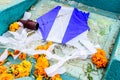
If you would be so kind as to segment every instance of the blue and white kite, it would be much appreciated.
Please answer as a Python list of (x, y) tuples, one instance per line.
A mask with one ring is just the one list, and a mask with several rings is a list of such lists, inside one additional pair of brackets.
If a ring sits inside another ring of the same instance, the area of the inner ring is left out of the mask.
[(50, 11), (38, 18), (37, 21), (39, 24), (39, 28), (43, 38), (46, 41), (51, 41), (64, 44), (68, 44), (73, 45), (78, 48), (81, 48), (81, 46), (78, 42), (82, 43), (91, 53), (92, 54), (96, 52), (96, 50), (93, 46), (91, 42), (88, 40), (87, 35), (88, 30), (90, 30), (90, 29), (87, 23), (89, 15), (89, 13), (87, 13), (80, 11), (76, 8), (66, 7), (60, 6), (58, 6), (56, 7)]
[(52, 40), (56, 42), (65, 44), (66, 43), (74, 38), (87, 30), (89, 30), (89, 28), (87, 24), (87, 20), (88, 20), (89, 13), (84, 13), (86, 12), (79, 11), (75, 8), (70, 8), (58, 6), (57, 7), (53, 9), (39, 18), (38, 17), (37, 21), (39, 24), (40, 25), (39, 28), (40, 29), (44, 40)]

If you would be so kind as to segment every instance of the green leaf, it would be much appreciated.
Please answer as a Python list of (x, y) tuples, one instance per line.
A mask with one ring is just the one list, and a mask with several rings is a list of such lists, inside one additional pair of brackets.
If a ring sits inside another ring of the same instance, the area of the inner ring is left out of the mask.
[(92, 66), (89, 62), (87, 65), (87, 71), (89, 74), (92, 70), (93, 72)]
[(87, 77), (89, 80), (93, 80), (93, 78), (89, 73)]

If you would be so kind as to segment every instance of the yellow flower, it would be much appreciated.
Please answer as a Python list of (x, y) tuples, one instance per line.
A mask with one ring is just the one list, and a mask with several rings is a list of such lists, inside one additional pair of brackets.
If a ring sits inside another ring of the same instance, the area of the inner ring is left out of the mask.
[(44, 56), (40, 56), (37, 60), (36, 64), (35, 65), (35, 69), (34, 73), (38, 76), (41, 76), (46, 77), (47, 75), (44, 69), (48, 67), (49, 67), (49, 63), (46, 57)]
[(10, 25), (9, 30), (14, 32), (19, 29), (20, 26), (19, 26), (18, 22), (14, 22), (14, 23)]
[(7, 67), (5, 66), (0, 66), (0, 75), (3, 73), (7, 73), (8, 71), (7, 72)]
[(35, 66), (36, 69), (40, 68), (38, 67), (47, 68), (49, 65), (49, 63), (47, 58), (43, 56), (40, 56), (37, 60), (37, 62)]
[(29, 61), (25, 60), (24, 60), (19, 64), (15, 64), (11, 66), (11, 68), (12, 72), (15, 77), (15, 78), (26, 77), (24, 76), (29, 76), (31, 69), (32, 65)]
[(0, 75), (0, 80), (14, 80), (14, 76), (12, 74), (4, 73)]
[(101, 49), (97, 49), (97, 52), (94, 54), (93, 55), (91, 59), (92, 59), (92, 61), (97, 67), (98, 68), (106, 67), (108, 60), (107, 60), (105, 51)]
[(25, 60), (24, 60), (19, 64), (25, 68), (29, 68), (30, 69), (32, 65), (29, 61)]
[(36, 80), (42, 80), (42, 76), (38, 76)]
[(62, 79), (59, 74), (56, 74), (56, 75), (50, 78), (50, 80), (62, 80)]

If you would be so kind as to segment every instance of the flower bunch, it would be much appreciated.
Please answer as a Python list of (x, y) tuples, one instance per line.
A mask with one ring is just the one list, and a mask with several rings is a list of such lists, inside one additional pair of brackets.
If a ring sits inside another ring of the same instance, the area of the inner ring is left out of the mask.
[(94, 54), (93, 55), (91, 59), (92, 59), (92, 61), (97, 67), (98, 68), (106, 67), (108, 61), (106, 57), (106, 52), (105, 51), (101, 49), (97, 49), (97, 52)]
[(48, 76), (47, 75), (44, 69), (48, 67), (49, 67), (49, 63), (46, 57), (44, 56), (40, 56), (37, 60), (36, 64), (35, 65), (35, 72), (34, 72), (37, 76), (38, 79), (40, 76), (44, 77)]
[(15, 22), (9, 26), (9, 30), (13, 32), (14, 32), (19, 29), (20, 26), (19, 26), (18, 22)]
[[(42, 55), (37, 56), (39, 55), (37, 54), (36, 53), (37, 58), (38, 56), (37, 61), (35, 65), (35, 71), (34, 72), (37, 78), (35, 79), (38, 80), (42, 80), (44, 78), (48, 78), (48, 77), (44, 69), (48, 67), (49, 67), (49, 62), (47, 58), (46, 58), (44, 54)], [(50, 80), (62, 80), (62, 79), (59, 74), (56, 75), (50, 78)]]
[[(47, 59), (45, 54), (36, 54), (32, 56), (30, 56), (30, 58), (34, 58), (34, 59), (30, 59), (33, 60), (35, 59), (36, 62), (37, 63), (33, 66), (35, 67), (32, 67), (32, 66), (31, 62), (30, 62), (25, 59), (29, 58), (26, 56), (28, 56), (27, 54), (22, 52), (22, 53), (18, 50), (8, 50), (8, 55), (14, 56), (16, 55), (20, 55), (17, 57), (21, 60), (24, 60), (18, 64), (11, 64), (10, 62), (10, 67), (3, 66), (3, 64), (7, 61), (5, 60), (1, 61), (0, 64), (0, 80), (13, 80), (17, 78), (20, 78), (29, 76), (31, 72), (31, 68), (33, 68), (34, 68), (35, 68), (33, 74), (34, 72), (34, 74), (36, 78), (36, 80), (43, 80), (41, 79), (49, 80), (47, 79), (54, 80), (62, 80), (62, 79), (59, 74), (52, 77), (50, 77), (46, 74), (45, 69), (46, 68), (48, 68), (50, 64), (49, 63), (48, 59)], [(47, 45), (50, 45), (48, 46), (52, 45), (52, 42), (48, 42)]]
[(15, 78), (26, 77), (24, 76), (29, 76), (32, 66), (32, 65), (29, 61), (25, 60), (24, 60), (19, 64), (17, 64), (11, 65), (11, 69), (12, 73), (15, 77)]

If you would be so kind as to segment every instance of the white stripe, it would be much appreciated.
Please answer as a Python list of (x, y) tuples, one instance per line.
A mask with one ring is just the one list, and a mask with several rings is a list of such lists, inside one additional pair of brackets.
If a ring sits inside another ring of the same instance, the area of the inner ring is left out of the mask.
[[(52, 41), (61, 43), (65, 33), (70, 20), (71, 16), (73, 12), (74, 8), (62, 7), (61, 8), (54, 22), (50, 32), (47, 38), (48, 41), (51, 41), (52, 39)], [(51, 16), (52, 16), (52, 15), (51, 14)]]

